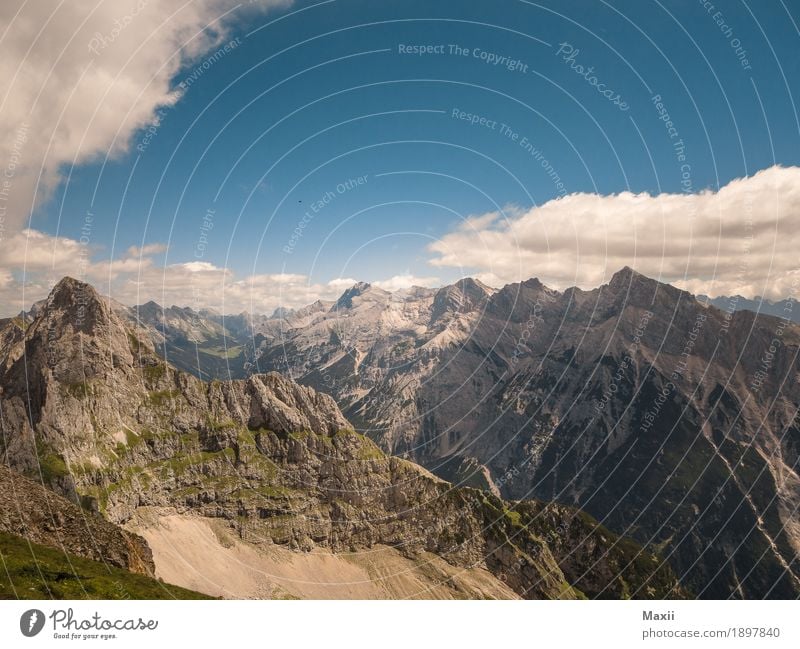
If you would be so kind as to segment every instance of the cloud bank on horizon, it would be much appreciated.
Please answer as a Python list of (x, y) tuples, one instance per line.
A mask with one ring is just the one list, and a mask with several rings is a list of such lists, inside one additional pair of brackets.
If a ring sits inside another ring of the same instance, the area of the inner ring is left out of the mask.
[[(91, 261), (92, 251), (89, 245), (79, 240), (54, 236), (32, 229), (26, 229), (9, 236), (0, 248), (0, 317), (15, 315), (46, 296), (58, 280), (65, 276), (72, 276), (94, 284), (101, 292), (127, 305), (136, 305), (152, 300), (164, 305), (189, 306), (196, 309), (210, 308), (227, 313), (271, 313), (277, 307), (299, 308), (318, 300), (334, 300), (358, 281), (354, 278), (336, 278), (326, 282), (313, 282), (306, 274), (266, 273), (239, 277), (232, 271), (204, 261), (193, 261), (163, 265), (158, 263), (168, 247), (160, 242), (129, 248), (113, 260)], [(415, 285), (433, 286), (440, 282), (437, 277), (416, 277), (407, 273), (371, 283), (390, 292)]]
[(760, 296), (776, 299), (795, 295), (798, 288), (800, 229), (800, 168), (773, 166), (745, 178), (735, 179), (719, 189), (691, 193), (635, 194), (626, 192), (610, 195), (575, 193), (530, 209), (487, 214), (471, 218), (429, 246), (432, 266), (474, 268), (477, 277), (492, 287), (535, 277), (556, 288), (578, 287), (591, 289), (607, 281), (618, 269), (627, 265), (644, 274), (698, 294)]
[[(527, 210), (514, 210), (471, 217), (429, 246), (431, 266), (464, 268), (492, 287), (536, 277), (555, 288), (599, 286), (624, 265), (697, 294), (763, 296), (775, 299), (796, 295), (800, 278), (796, 251), (800, 245), (800, 168), (775, 166), (745, 178), (733, 180), (718, 191), (707, 190), (693, 194), (573, 194)], [(249, 311), (267, 314), (279, 306), (298, 308), (319, 299), (334, 299), (359, 279), (363, 279), (389, 291), (441, 284), (437, 277), (402, 274), (381, 281), (368, 278), (335, 278), (321, 283), (302, 274), (268, 273), (238, 277), (229, 269), (198, 261), (164, 265), (157, 262), (167, 246), (157, 243), (131, 248), (114, 260), (89, 261), (90, 251), (78, 240), (51, 236), (29, 228), (12, 235), (0, 251), (0, 289), (5, 315), (16, 313), (44, 295), (61, 276), (76, 273), (76, 259), (82, 276), (125, 304), (139, 304), (151, 299), (161, 303), (213, 308), (229, 312)], [(26, 281), (24, 302), (18, 275), (24, 270)]]

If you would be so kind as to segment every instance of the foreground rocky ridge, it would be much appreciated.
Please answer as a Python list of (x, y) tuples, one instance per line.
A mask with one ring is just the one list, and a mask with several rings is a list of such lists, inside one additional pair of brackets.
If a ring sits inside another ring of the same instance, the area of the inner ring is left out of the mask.
[(205, 383), (160, 361), (144, 330), (123, 318), (88, 285), (67, 278), (61, 281), (29, 320), (6, 322), (0, 331), (4, 343), (0, 377), (4, 454), (13, 469), (31, 475), (41, 474), (50, 487), (120, 525), (132, 520), (140, 508), (154, 508), (222, 520), (238, 537), (256, 545), (276, 544), (303, 550), (319, 547), (348, 552), (382, 543), (410, 555), (428, 551), (456, 566), (482, 566), (523, 597), (664, 597), (684, 594), (670, 570), (648, 552), (600, 527), (590, 518), (568, 507), (535, 503), (509, 503), (477, 489), (457, 489), (405, 460), (385, 456), (373, 442), (353, 432), (331, 398), (276, 375), (255, 375), (245, 380)]
[(109, 564), (136, 573), (153, 576), (155, 568), (149, 547), (141, 537), (121, 529), (99, 516), (87, 512), (66, 499), (0, 464), (0, 532), (24, 538), (30, 542), (62, 550), (69, 554)]

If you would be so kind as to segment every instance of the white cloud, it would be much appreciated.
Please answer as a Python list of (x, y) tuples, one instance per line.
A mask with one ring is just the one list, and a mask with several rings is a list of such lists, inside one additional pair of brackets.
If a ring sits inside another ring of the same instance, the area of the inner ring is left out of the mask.
[(607, 196), (580, 193), (553, 200), (523, 213), (483, 215), (472, 219), (429, 246), (433, 266), (462, 268), (475, 273), (483, 282), (496, 286), (533, 277), (560, 289), (574, 285), (586, 288), (598, 286), (625, 264), (645, 274), (699, 293), (761, 295), (776, 298), (797, 293), (800, 240), (800, 168), (775, 166), (749, 177), (733, 180), (718, 191), (705, 191), (695, 194), (634, 194), (627, 192)]
[(131, 257), (144, 257), (156, 255), (168, 251), (168, 245), (157, 243), (143, 245), (142, 247), (132, 246), (127, 250), (126, 256)]
[(164, 305), (190, 306), (195, 309), (211, 308), (224, 313), (238, 313), (244, 311), (261, 314), (271, 314), (276, 307), (300, 308), (320, 299), (331, 300), (338, 298), (344, 289), (351, 287), (355, 280), (344, 280), (344, 286), (338, 281), (327, 283), (312, 283), (306, 275), (285, 273), (255, 274), (239, 278), (233, 271), (205, 262), (189, 262), (159, 267), (148, 265), (136, 273), (130, 273), (111, 284), (111, 297), (125, 304), (132, 305), (152, 300)]
[(259, 274), (238, 278), (233, 271), (202, 261), (193, 261), (162, 266), (155, 263), (153, 258), (166, 250), (164, 244), (154, 243), (129, 248), (122, 257), (112, 260), (92, 261), (89, 247), (77, 240), (51, 236), (30, 228), (12, 235), (0, 249), (0, 317), (15, 315), (36, 301), (46, 297), (56, 282), (67, 275), (92, 283), (98, 290), (125, 304), (134, 305), (153, 300), (167, 306), (176, 305), (197, 308), (211, 308), (228, 313), (247, 311), (257, 313), (271, 313), (278, 305), (297, 309), (319, 299), (334, 300), (357, 281), (350, 278), (338, 278), (326, 283), (312, 283), (306, 275), (289, 273)]
[(57, 3), (44, 0), (2, 0), (0, 10), (0, 162), (0, 232), (19, 230), (27, 221), (33, 205), (46, 199), (61, 180), (63, 167), (123, 153), (129, 149), (134, 132), (158, 120), (157, 109), (175, 104), (180, 94), (171, 89), (172, 79), (182, 66), (222, 43), (232, 16), (247, 9), (289, 4), (280, 0), (265, 0), (257, 5), (232, 0), (73, 0)]
[(358, 280), (351, 278), (339, 278), (329, 281), (326, 285), (332, 289), (342, 292), (348, 289), (354, 285)]
[(373, 285), (388, 291), (392, 292), (416, 286), (428, 287), (441, 285), (441, 281), (436, 277), (419, 277), (406, 273), (407, 274), (397, 275), (385, 280), (380, 280), (371, 282)]
[(83, 247), (79, 241), (62, 237), (56, 237), (31, 229), (27, 229), (9, 234), (0, 247), (0, 267), (7, 269), (18, 269), (33, 272), (51, 270), (56, 273), (63, 271), (75, 271), (76, 260), (82, 253)]

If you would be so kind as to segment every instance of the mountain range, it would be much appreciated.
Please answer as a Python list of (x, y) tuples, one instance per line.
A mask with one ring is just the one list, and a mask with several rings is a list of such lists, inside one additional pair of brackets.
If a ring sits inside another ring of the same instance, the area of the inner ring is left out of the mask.
[(192, 317), (219, 327), (212, 342), (200, 335), (199, 351), (209, 344), (237, 355), (213, 366), (182, 361), (197, 354), (167, 352), (168, 359), (186, 371), (228, 379), (271, 370), (332, 396), (355, 428), (387, 453), (415, 461), (443, 479), (512, 500), (535, 498), (585, 510), (614, 532), (632, 538), (663, 556), (689, 590), (701, 597), (797, 597), (800, 593), (800, 526), (797, 509), (800, 505), (798, 403), (798, 310), (790, 299), (755, 312), (745, 300), (699, 298), (625, 268), (597, 290), (554, 290), (533, 279), (494, 290), (471, 278), (440, 289), (416, 288), (391, 293), (365, 283), (355, 284), (336, 301), (315, 303), (303, 309), (266, 316), (187, 316), (180, 308), (156, 309), (162, 319), (142, 318), (143, 309), (125, 309), (126, 317), (158, 340), (158, 324), (176, 319), (185, 331)]
[[(20, 317), (0, 321), (0, 423), (5, 476), (17, 485), (4, 503), (3, 534), (92, 560), (113, 563), (116, 570), (136, 571), (215, 597), (269, 597), (664, 598), (690, 595), (668, 564), (652, 550), (616, 534), (576, 507), (540, 499), (505, 500), (488, 490), (453, 485), (408, 460), (387, 454), (345, 418), (332, 397), (276, 373), (251, 372), (246, 378), (207, 381), (179, 369), (161, 356), (183, 319), (162, 316), (160, 330), (146, 318), (159, 318), (159, 309), (129, 309), (100, 296), (90, 285), (66, 277), (56, 285), (48, 298)], [(284, 317), (258, 321), (264, 332), (251, 349), (256, 371), (275, 327), (283, 327)], [(356, 308), (369, 288), (360, 286), (335, 309)], [(227, 330), (207, 324), (205, 342), (216, 347)], [(38, 587), (54, 593), (46, 574)], [(309, 324), (321, 306), (308, 308)], [(223, 317), (206, 313), (209, 324)]]
[(800, 323), (800, 303), (794, 298), (786, 298), (782, 300), (772, 300), (759, 296), (749, 299), (740, 295), (711, 297), (704, 295), (698, 295), (697, 300), (708, 303), (721, 310), (730, 313), (743, 310), (784, 318), (796, 323)]

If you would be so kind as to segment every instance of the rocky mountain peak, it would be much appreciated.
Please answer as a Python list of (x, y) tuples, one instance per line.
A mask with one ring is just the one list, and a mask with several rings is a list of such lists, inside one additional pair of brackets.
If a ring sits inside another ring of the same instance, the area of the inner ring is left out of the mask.
[(532, 278), (519, 283), (507, 284), (501, 289), (491, 294), (487, 307), (488, 312), (504, 320), (509, 318), (516, 322), (526, 322), (534, 312), (539, 316), (556, 306), (561, 301), (561, 294), (547, 287), (537, 278)]
[(56, 283), (50, 293), (49, 299), (53, 300), (55, 296), (65, 295), (69, 295), (81, 290), (90, 290), (96, 293), (95, 289), (87, 283), (69, 276), (64, 276), (60, 281)]
[(629, 266), (626, 265), (614, 273), (611, 278), (608, 285), (614, 288), (624, 288), (636, 282), (645, 281), (652, 282), (656, 281), (650, 279), (639, 273)]
[(358, 282), (343, 293), (334, 305), (332, 310), (347, 309), (352, 308), (353, 304), (353, 299), (362, 295), (371, 288), (371, 284), (364, 282)]
[(434, 297), (430, 321), (432, 325), (447, 314), (472, 312), (487, 298), (492, 294), (489, 288), (473, 278), (463, 278), (452, 285), (446, 286), (438, 290)]
[(48, 297), (43, 308), (43, 312), (55, 314), (71, 323), (75, 330), (92, 333), (98, 325), (108, 321), (111, 316), (111, 312), (107, 304), (90, 284), (81, 281), (67, 276), (57, 283)]
[(598, 289), (604, 294), (608, 294), (616, 308), (621, 308), (625, 306), (636, 306), (652, 310), (662, 308), (671, 311), (679, 301), (695, 302), (691, 295), (671, 285), (646, 276), (634, 270), (627, 265), (614, 274), (608, 283)]
[(493, 289), (492, 289), (478, 280), (470, 277), (466, 277), (455, 282), (454, 286), (458, 288), (464, 295), (481, 299), (493, 293)]
[(61, 389), (57, 384), (73, 386), (80, 385), (94, 378), (109, 378), (117, 368), (129, 373), (135, 373), (134, 346), (138, 355), (153, 351), (148, 341), (136, 338), (135, 327), (127, 326), (121, 315), (114, 310), (110, 301), (102, 297), (91, 285), (70, 277), (66, 277), (57, 283), (42, 306), (26, 327), (22, 336), (2, 352), (0, 372), (0, 381), (6, 384), (8, 391), (18, 391), (30, 405), (44, 402), (49, 391)]
[(540, 281), (538, 277), (534, 277), (529, 279), (522, 282), (522, 286), (533, 289), (540, 289), (545, 288), (545, 285)]
[(136, 319), (146, 321), (162, 319), (164, 310), (159, 304), (151, 300), (144, 304), (135, 306), (131, 310)]
[(291, 315), (295, 310), (287, 307), (279, 306), (274, 310), (269, 319), (273, 320), (278, 319), (284, 319)]

